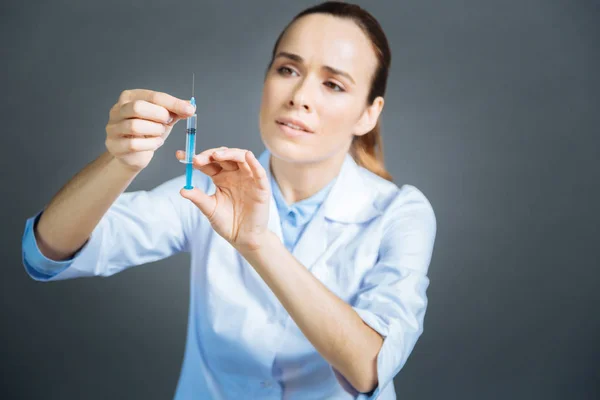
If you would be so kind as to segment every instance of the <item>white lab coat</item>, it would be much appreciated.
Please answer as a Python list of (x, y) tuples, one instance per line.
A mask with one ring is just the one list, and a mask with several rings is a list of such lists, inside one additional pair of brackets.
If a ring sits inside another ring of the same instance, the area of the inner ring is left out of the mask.
[[(400, 188), (359, 166), (347, 155), (338, 178), (324, 202), (306, 228), (293, 251), (295, 257), (335, 294), (353, 307), (364, 321), (385, 338), (377, 361), (379, 386), (371, 397), (357, 393), (316, 351), (260, 276), (232, 246), (215, 232), (200, 211), (189, 201), (180, 196), (179, 191), (184, 184), (185, 176), (177, 177), (150, 191), (127, 192), (121, 195), (102, 219), (85, 245), (72, 262), (55, 274), (40, 275), (24, 260), (26, 269), (35, 280), (50, 281), (89, 276), (110, 276), (129, 267), (162, 259), (180, 251), (191, 252), (191, 279), (190, 304), (186, 352), (175, 398), (266, 398), (307, 399), (312, 398), (345, 399), (364, 398), (395, 399), (393, 378), (403, 366), (422, 331), (427, 299), (425, 292), (429, 283), (427, 275), (436, 232), (436, 220), (432, 207), (424, 195), (413, 186), (404, 185)], [(273, 196), (270, 205), (269, 228), (282, 239), (280, 220)], [(215, 190), (212, 180), (196, 170), (193, 184), (211, 194)], [(258, 158), (270, 177), (269, 152), (265, 152)], [(26, 232), (32, 228), (33, 217), (27, 221)]]

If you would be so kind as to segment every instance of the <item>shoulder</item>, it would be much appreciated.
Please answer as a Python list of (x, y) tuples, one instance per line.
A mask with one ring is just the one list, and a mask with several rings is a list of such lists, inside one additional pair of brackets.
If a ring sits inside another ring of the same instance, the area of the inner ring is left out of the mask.
[(373, 195), (373, 205), (384, 215), (396, 215), (399, 213), (413, 213), (418, 212), (424, 216), (427, 215), (435, 221), (435, 214), (431, 203), (424, 193), (414, 185), (408, 184), (403, 184), (400, 186), (381, 177), (363, 167), (359, 167), (359, 172), (369, 190)]
[(405, 184), (398, 186), (394, 183), (388, 181), (361, 167), (361, 172), (373, 193), (373, 206), (379, 210), (380, 214), (379, 224), (381, 237), (379, 252), (387, 257), (395, 260), (412, 269), (426, 272), (432, 255), (437, 229), (437, 221), (432, 205), (423, 192), (413, 185)]
[(420, 231), (421, 234), (433, 239), (437, 229), (437, 219), (432, 204), (423, 192), (415, 186), (410, 184), (403, 184), (400, 186), (381, 177), (360, 166), (359, 170), (368, 189), (372, 194), (373, 207), (379, 211), (383, 227), (386, 232), (398, 231), (403, 232), (410, 230), (415, 231)]

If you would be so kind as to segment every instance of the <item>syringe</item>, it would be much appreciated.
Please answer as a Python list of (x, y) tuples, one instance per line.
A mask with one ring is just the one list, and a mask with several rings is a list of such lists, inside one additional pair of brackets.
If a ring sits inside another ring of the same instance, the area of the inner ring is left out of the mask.
[[(185, 189), (193, 189), (192, 181), (193, 169), (193, 158), (195, 154), (195, 150), (197, 119), (197, 113), (187, 118), (186, 133), (186, 151), (184, 159), (180, 160), (181, 162), (186, 164), (186, 182)], [(193, 79), (193, 85), (192, 96), (190, 102), (196, 108), (196, 104), (194, 96), (194, 76)]]

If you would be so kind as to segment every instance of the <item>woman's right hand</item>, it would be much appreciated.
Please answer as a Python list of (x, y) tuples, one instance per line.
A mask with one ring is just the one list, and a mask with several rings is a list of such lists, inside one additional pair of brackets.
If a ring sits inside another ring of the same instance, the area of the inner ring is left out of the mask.
[(170, 133), (175, 123), (194, 114), (196, 108), (187, 101), (177, 98), (165, 93), (142, 89), (124, 90), (115, 105), (111, 108), (106, 129), (107, 136), (105, 144), (109, 152), (128, 168), (137, 172), (146, 167), (154, 155), (154, 151), (162, 145)]

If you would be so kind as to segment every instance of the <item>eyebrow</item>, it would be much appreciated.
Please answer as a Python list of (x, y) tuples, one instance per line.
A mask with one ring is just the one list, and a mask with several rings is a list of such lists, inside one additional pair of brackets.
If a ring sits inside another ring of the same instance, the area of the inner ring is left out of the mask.
[[(282, 51), (277, 54), (274, 58), (274, 60), (281, 57), (290, 59), (299, 63), (304, 63), (304, 59), (300, 56), (296, 54)], [(356, 84), (354, 80), (349, 73), (330, 66), (323, 66), (322, 68), (330, 72), (330, 73), (346, 77), (348, 79), (354, 84)]]

